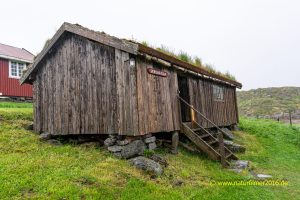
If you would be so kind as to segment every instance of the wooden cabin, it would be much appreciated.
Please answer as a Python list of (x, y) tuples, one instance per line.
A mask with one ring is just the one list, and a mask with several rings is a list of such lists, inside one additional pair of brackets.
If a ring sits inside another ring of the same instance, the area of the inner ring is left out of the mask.
[[(33, 85), (34, 113), (34, 130), (38, 132), (48, 132), (53, 135), (84, 134), (115, 134), (131, 136), (138, 136), (150, 133), (172, 132), (180, 130), (182, 122), (196, 122), (204, 128), (209, 128), (214, 126), (223, 127), (234, 125), (238, 123), (238, 113), (236, 95), (236, 88), (242, 88), (241, 84), (222, 76), (211, 73), (204, 69), (182, 61), (176, 58), (154, 49), (143, 45), (139, 43), (110, 36), (102, 32), (96, 32), (74, 24), (64, 23), (47, 45), (35, 59), (32, 65), (19, 81), (23, 84), (28, 83)], [(215, 124), (213, 125), (204, 119), (203, 116)]]

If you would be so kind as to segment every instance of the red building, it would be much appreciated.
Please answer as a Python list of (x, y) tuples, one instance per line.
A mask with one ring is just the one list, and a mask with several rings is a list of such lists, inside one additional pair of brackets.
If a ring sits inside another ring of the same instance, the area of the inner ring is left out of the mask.
[(28, 84), (20, 85), (19, 80), (22, 75), (23, 71), (28, 67), (28, 65), (32, 63), (35, 56), (24, 48), (19, 48), (6, 45), (0, 43), (0, 97), (13, 97), (11, 98), (17, 97), (32, 98), (32, 86)]

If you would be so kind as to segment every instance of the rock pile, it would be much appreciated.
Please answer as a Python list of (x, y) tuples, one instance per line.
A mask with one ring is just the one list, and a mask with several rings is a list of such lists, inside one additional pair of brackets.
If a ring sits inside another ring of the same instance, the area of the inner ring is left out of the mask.
[[(232, 141), (230, 140), (234, 140), (234, 136), (231, 131), (227, 128), (222, 128), (223, 133), (223, 137), (227, 139), (224, 139), (224, 144), (228, 149), (234, 153), (244, 153), (246, 150), (247, 149), (243, 146), (239, 144), (235, 143)], [(220, 133), (221, 132), (217, 133), (220, 134)]]
[(152, 134), (149, 134), (139, 138), (127, 138), (123, 139), (122, 136), (116, 135), (109, 135), (109, 136), (104, 142), (104, 144), (111, 153), (117, 157), (127, 159), (143, 155), (145, 150), (147, 149), (152, 150), (156, 149), (156, 137), (151, 135)]
[(155, 162), (155, 161), (145, 157), (139, 156), (134, 158), (133, 158), (129, 160), (130, 163), (136, 167), (136, 168), (141, 169), (145, 171), (151, 175), (156, 176), (154, 177), (162, 175), (163, 171), (163, 169), (159, 163)]
[(151, 150), (155, 150), (157, 147), (156, 141), (156, 137), (149, 134), (144, 136), (138, 137), (128, 137), (124, 138), (118, 135), (111, 135), (104, 141), (104, 145), (105, 145), (108, 151), (118, 158), (123, 159), (128, 159), (131, 164), (137, 168), (143, 170), (147, 173), (154, 177), (160, 176), (164, 172), (163, 168), (168, 166), (167, 161), (162, 157), (156, 154), (145, 157), (143, 156), (146, 149)]
[(234, 153), (240, 152), (238, 153), (244, 153), (246, 150), (247, 149), (243, 146), (228, 140), (224, 140), (224, 144), (228, 149)]
[(63, 144), (58, 140), (53, 138), (52, 135), (47, 132), (43, 132), (45, 133), (41, 133), (39, 136), (40, 141), (44, 141), (52, 145), (55, 145), (58, 146)]
[(232, 133), (228, 128), (224, 128), (220, 129), (225, 133), (223, 133), (223, 137), (227, 139), (232, 140), (234, 139), (234, 135)]
[(239, 173), (241, 172), (249, 167), (249, 161), (245, 160), (235, 160), (231, 162), (231, 170), (235, 172)]

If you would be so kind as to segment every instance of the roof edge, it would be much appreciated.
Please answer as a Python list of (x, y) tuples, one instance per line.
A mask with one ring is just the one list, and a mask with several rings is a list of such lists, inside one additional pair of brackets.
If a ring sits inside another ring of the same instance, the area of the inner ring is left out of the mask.
[(20, 61), (26, 63), (32, 63), (33, 61), (34, 60), (29, 60), (16, 57), (4, 55), (2, 54), (0, 54), (0, 58), (2, 58), (10, 60)]
[(100, 43), (128, 52), (135, 55), (139, 53), (144, 53), (149, 55), (155, 57), (159, 58), (170, 63), (184, 68), (211, 78), (213, 78), (235, 86), (240, 89), (242, 88), (242, 84), (238, 82), (219, 75), (212, 73), (201, 67), (196, 66), (178, 59), (165, 53), (159, 51), (150, 47), (144, 45), (140, 43), (117, 38), (106, 34), (102, 32), (98, 32), (85, 28), (80, 25), (64, 22), (62, 25), (50, 40), (48, 45), (37, 55), (33, 62), (31, 66), (23, 75), (19, 81), (22, 85), (23, 84), (30, 81), (30, 76), (36, 69), (41, 60), (46, 56), (48, 52), (61, 36), (65, 32), (70, 32)]
[(62, 34), (65, 30), (66, 23), (63, 23), (63, 24), (59, 29), (54, 35), (49, 42), (49, 44), (44, 48), (42, 50), (37, 56), (34, 60), (34, 61), (31, 66), (22, 76), (19, 81), (21, 83), (19, 84), (24, 84), (28, 79), (30, 75), (35, 69), (37, 65), (42, 59), (54, 44)]
[(240, 89), (242, 88), (242, 84), (238, 82), (219, 75), (212, 73), (201, 67), (196, 66), (178, 59), (174, 57), (159, 51), (155, 49), (144, 45), (139, 43), (137, 43), (139, 46), (139, 52), (147, 54), (151, 56), (156, 57), (165, 61), (170, 62), (170, 63), (184, 68), (203, 75), (213, 78), (229, 83), (235, 86)]
[(54, 35), (50, 40), (48, 45), (38, 54), (34, 61), (32, 65), (22, 77), (21, 76), (20, 83), (23, 84), (29, 81), (30, 75), (36, 70), (37, 66), (40, 62), (46, 55), (47, 53), (61, 36), (64, 32), (70, 32), (77, 35), (87, 38), (96, 42), (116, 48), (130, 53), (136, 55), (137, 55), (138, 51), (138, 45), (134, 43), (111, 36), (104, 33), (97, 32), (83, 27), (81, 25), (73, 24), (66, 22), (64, 22), (57, 32)]

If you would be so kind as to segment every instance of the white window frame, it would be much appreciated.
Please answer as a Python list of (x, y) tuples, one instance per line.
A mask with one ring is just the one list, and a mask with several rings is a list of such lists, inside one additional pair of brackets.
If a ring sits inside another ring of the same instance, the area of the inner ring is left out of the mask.
[[(23, 70), (22, 70), (23, 72), (26, 68), (26, 63), (21, 62), (17, 61), (10, 60), (9, 63), (9, 78), (11, 78), (20, 79), (22, 75), (22, 71), (20, 74), (19, 72), (20, 70), (18, 69), (22, 66), (23, 66)], [(16, 63), (16, 65), (17, 75), (12, 75), (12, 66), (11, 68), (12, 63)]]

